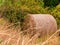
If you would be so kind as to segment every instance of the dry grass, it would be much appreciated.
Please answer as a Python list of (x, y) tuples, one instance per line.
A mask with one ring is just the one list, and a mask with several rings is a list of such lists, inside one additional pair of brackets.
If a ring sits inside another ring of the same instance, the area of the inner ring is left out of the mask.
[[(33, 36), (30, 36), (30, 34), (27, 34), (26, 35), (24, 34), (25, 31), (21, 31), (19, 30), (20, 28), (19, 26), (16, 28), (14, 26), (11, 25), (14, 25), (14, 24), (12, 24), (7, 21), (6, 21), (2, 18), (2, 19), (0, 19), (0, 45), (60, 45), (59, 43), (60, 43), (59, 36), (58, 36), (58, 33), (60, 30), (55, 33), (52, 36), (51, 35), (46, 35), (41, 37), (39, 37), (39, 33), (35, 34)], [(11, 26), (12, 26), (12, 27)], [(39, 37), (39, 38), (38, 37)]]

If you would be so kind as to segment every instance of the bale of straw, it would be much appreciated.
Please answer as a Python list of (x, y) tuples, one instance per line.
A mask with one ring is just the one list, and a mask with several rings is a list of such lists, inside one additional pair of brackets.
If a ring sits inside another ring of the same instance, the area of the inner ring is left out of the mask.
[(25, 21), (23, 29), (26, 30), (27, 30), (27, 32), (31, 34), (40, 33), (40, 35), (49, 34), (53, 34), (57, 29), (57, 25), (56, 21), (52, 15), (48, 14), (29, 14), (27, 15), (26, 16)]

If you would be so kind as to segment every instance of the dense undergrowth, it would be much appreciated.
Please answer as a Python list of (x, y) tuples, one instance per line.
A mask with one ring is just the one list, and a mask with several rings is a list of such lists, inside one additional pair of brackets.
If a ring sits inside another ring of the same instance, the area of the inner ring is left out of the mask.
[[(25, 19), (25, 15), (27, 15), (27, 14), (51, 14), (52, 16), (54, 16), (57, 22), (59, 28), (60, 27), (60, 4), (59, 4), (60, 3), (59, 0), (56, 0), (54, 1), (54, 0), (51, 0), (49, 5), (49, 0), (46, 0), (44, 1), (44, 0), (2, 0), (0, 1), (0, 16), (8, 19), (8, 20), (10, 20), (10, 22), (17, 23), (17, 22), (20, 22), (22, 26), (22, 22), (24, 22), (24, 19)], [(47, 1), (47, 2), (46, 2)]]

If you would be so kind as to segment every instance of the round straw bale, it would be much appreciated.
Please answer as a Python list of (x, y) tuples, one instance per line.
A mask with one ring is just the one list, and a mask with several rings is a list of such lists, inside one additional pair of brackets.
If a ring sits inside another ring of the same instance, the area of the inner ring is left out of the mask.
[(24, 28), (23, 26), (24, 30), (28, 30), (26, 31), (31, 34), (40, 33), (41, 35), (48, 34), (53, 34), (57, 29), (57, 25), (56, 21), (52, 15), (48, 14), (30, 14), (26, 15), (25, 23), (24, 24)]

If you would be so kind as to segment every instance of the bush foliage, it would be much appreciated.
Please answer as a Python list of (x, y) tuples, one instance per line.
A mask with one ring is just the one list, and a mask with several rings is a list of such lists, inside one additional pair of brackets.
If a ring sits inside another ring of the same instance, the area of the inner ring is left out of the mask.
[(25, 15), (29, 14), (27, 13), (33, 14), (37, 14), (35, 13), (40, 14), (52, 14), (56, 19), (59, 27), (60, 25), (60, 3), (59, 5), (60, 1), (58, 0), (0, 0), (0, 13), (1, 15), (0, 16), (2, 16), (10, 20), (10, 22), (16, 23), (17, 22), (23, 22), (25, 18)]
[(55, 18), (57, 22), (59, 28), (60, 26), (60, 3), (59, 6), (58, 4), (54, 10), (53, 9), (51, 13)]
[(53, 7), (60, 3), (60, 0), (44, 0), (44, 5), (47, 6)]

